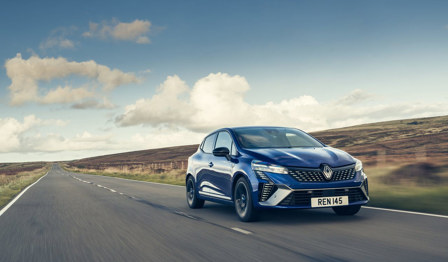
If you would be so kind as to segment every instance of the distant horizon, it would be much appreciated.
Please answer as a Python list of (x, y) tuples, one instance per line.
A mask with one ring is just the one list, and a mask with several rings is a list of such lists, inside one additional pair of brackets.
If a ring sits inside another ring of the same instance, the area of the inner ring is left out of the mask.
[[(46, 160), (38, 161), (32, 161), (10, 162), (0, 162), (1, 164), (10, 163), (21, 163), (42, 162), (51, 163), (64, 162), (68, 162), (75, 161), (83, 159), (90, 158), (100, 157), (112, 155), (123, 154), (141, 151), (154, 150), (168, 148), (179, 147), (192, 146), (196, 146), (200, 144), (202, 140), (201, 140), (197, 142), (199, 143), (190, 144), (176, 145), (170, 145), (162, 147), (150, 148), (135, 150), (127, 151), (123, 151), (101, 155), (96, 155), (79, 158), (75, 159), (55, 160), (50, 160), (44, 161)], [(439, 115), (441, 116), (436, 116), (416, 118), (397, 119), (377, 122), (367, 123), (356, 125), (342, 127), (331, 129), (322, 130), (310, 132), (311, 133), (330, 131), (334, 130), (360, 126), (372, 124), (377, 124), (389, 122), (408, 120), (421, 120), (431, 118), (433, 118), (448, 117), (448, 115)]]

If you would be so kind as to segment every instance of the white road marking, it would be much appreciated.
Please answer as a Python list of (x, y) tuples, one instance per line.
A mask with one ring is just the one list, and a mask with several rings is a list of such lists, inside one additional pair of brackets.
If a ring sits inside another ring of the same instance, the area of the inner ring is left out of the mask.
[(252, 234), (252, 232), (236, 227), (232, 227), (231, 229), (233, 230), (247, 235)]
[[(97, 187), (103, 188), (109, 190), (110, 192), (117, 193), (117, 191), (113, 189), (103, 186), (98, 184)], [(76, 177), (72, 177), (80, 181), (81, 182), (87, 183), (91, 184), (93, 182), (90, 182), (80, 179)], [(123, 195), (123, 193), (120, 193), (118, 194)]]
[(2, 216), (17, 200), (30, 188), (37, 183), (44, 177), (48, 174), (48, 171), (45, 175), (40, 178), (35, 182), (27, 187), (21, 192), (7, 205), (0, 211), (0, 216)]
[(399, 210), (383, 208), (374, 207), (366, 206), (361, 207), (364, 208), (376, 210), (386, 211), (400, 213), (410, 214), (427, 216), (443, 218), (448, 218), (448, 216), (444, 215), (432, 214), (428, 213), (416, 212), (411, 211)]
[[(111, 178), (124, 180), (128, 181), (144, 183), (154, 184), (167, 186), (178, 187), (184, 187), (186, 186), (176, 185), (168, 184), (153, 182), (146, 181), (142, 181), (130, 179), (121, 178), (117, 177), (106, 176), (96, 175), (90, 175), (91, 176), (97, 176)], [(89, 174), (83, 174), (85, 175), (89, 175)]]

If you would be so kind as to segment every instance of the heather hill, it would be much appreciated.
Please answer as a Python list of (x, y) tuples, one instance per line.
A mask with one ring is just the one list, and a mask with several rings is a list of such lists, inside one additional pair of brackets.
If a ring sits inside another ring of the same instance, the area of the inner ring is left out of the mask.
[(448, 116), (402, 120), (373, 123), (311, 133), (316, 137), (325, 143), (331, 146), (342, 149), (361, 159), (368, 165), (379, 165), (381, 166), (428, 161), (434, 164), (443, 164), (447, 162), (448, 158)]
[[(446, 163), (448, 159), (448, 116), (412, 119), (381, 122), (315, 132), (311, 134), (326, 144), (346, 151), (364, 161), (366, 166), (380, 166), (401, 165), (406, 163), (425, 162), (430, 162), (437, 165)], [(69, 162), (69, 166), (91, 169), (104, 169), (110, 167), (121, 167), (126, 166), (131, 169), (135, 168), (150, 167), (154, 169), (186, 169), (186, 159), (197, 150), (198, 145), (188, 145), (130, 152), (87, 158)]]

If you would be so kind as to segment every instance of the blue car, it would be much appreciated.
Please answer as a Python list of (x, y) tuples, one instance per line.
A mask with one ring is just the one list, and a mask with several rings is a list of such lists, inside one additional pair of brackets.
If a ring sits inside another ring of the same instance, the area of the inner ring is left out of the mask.
[(204, 200), (233, 205), (238, 216), (242, 221), (251, 221), (256, 219), (260, 209), (275, 208), (279, 209), (298, 208), (320, 208), (331, 207), (337, 215), (354, 215), (369, 201), (367, 177), (363, 170), (362, 162), (343, 151), (327, 146), (308, 134), (295, 128), (275, 127), (239, 127), (235, 128), (223, 128), (210, 133), (201, 143), (196, 153), (189, 157), (186, 178), (186, 194), (187, 202), (190, 208), (203, 208)]

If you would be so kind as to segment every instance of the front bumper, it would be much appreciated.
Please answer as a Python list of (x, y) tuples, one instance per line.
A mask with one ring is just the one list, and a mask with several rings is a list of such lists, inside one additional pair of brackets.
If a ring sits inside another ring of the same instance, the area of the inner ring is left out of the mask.
[[(263, 208), (311, 208), (311, 199), (318, 197), (325, 197), (348, 196), (349, 201), (348, 205), (365, 205), (369, 200), (367, 176), (360, 170), (353, 179), (344, 181), (323, 183), (299, 183), (296, 181), (279, 181), (276, 177), (270, 176), (270, 181), (267, 183), (259, 183), (256, 200), (258, 199), (257, 203), (253, 203), (257, 206)], [(281, 178), (285, 179), (286, 175)]]

